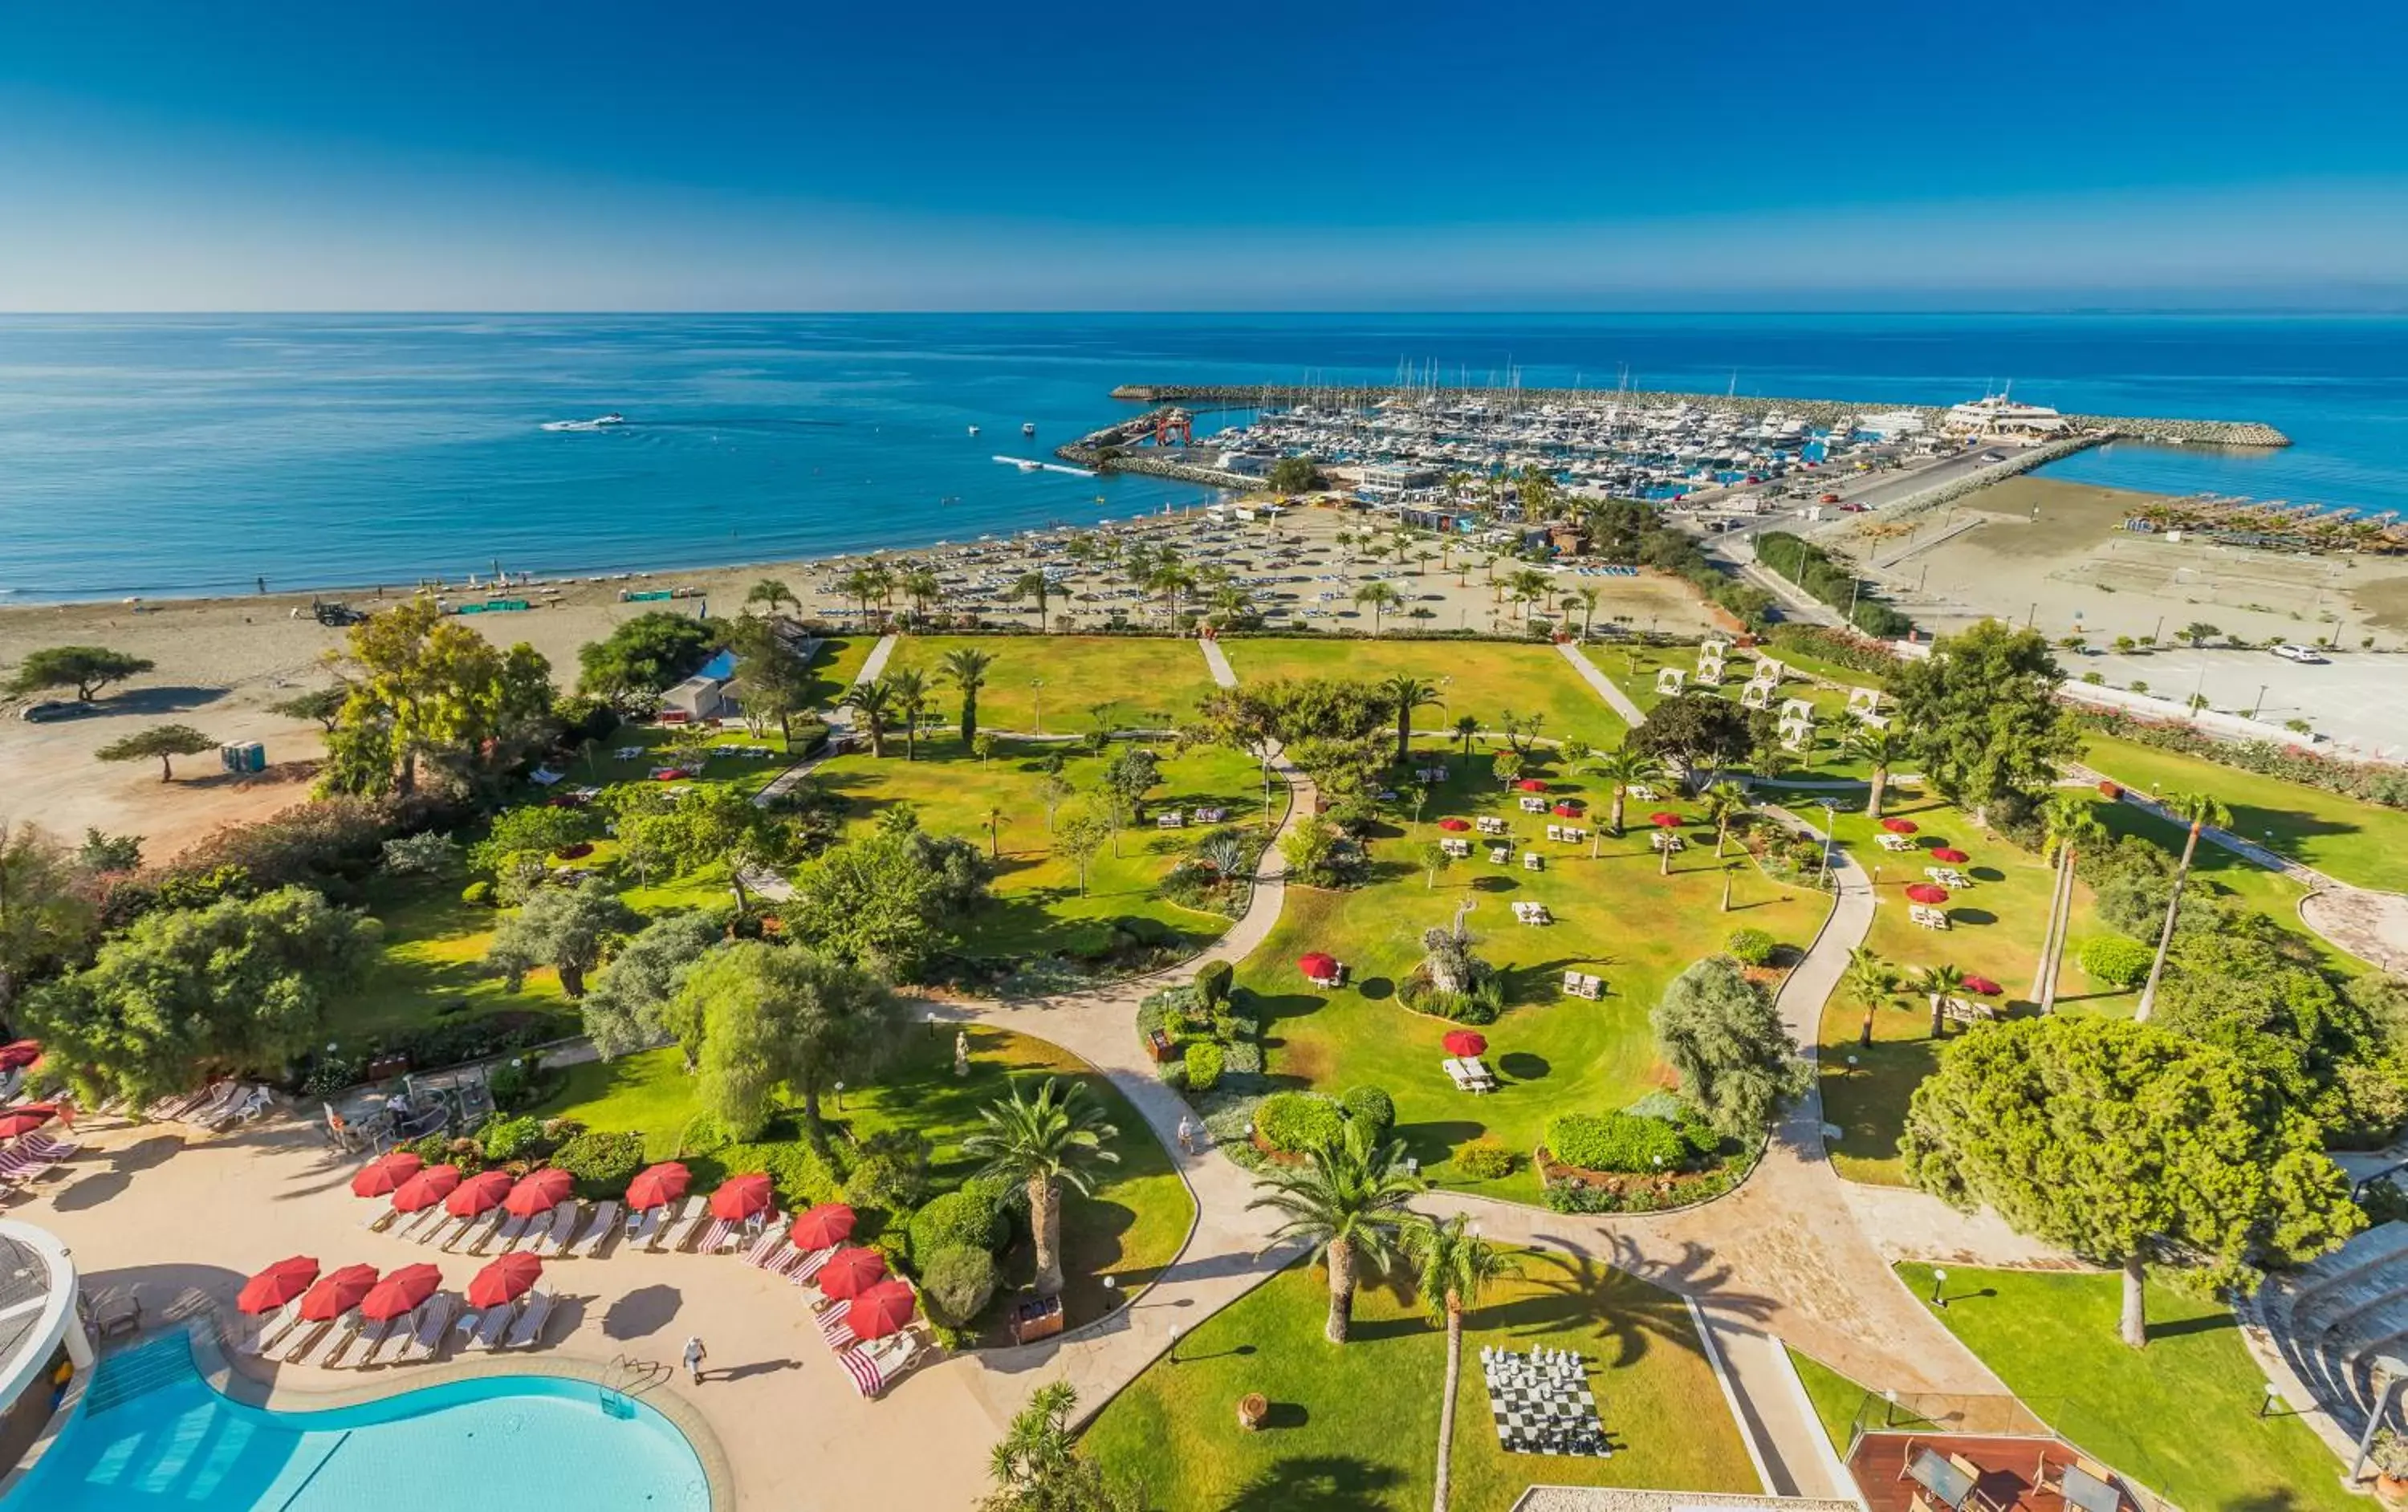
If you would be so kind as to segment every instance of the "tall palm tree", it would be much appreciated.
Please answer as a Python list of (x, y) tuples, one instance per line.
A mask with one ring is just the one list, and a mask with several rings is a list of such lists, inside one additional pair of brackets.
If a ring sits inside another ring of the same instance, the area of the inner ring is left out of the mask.
[(1167, 617), (1175, 618), (1179, 606), (1185, 594), (1197, 586), (1197, 578), (1194, 570), (1173, 560), (1163, 560), (1148, 574), (1144, 585), (1148, 591), (1162, 595)]
[(853, 686), (846, 700), (861, 720), (869, 738), (874, 758), (882, 758), (886, 723), (895, 706), (895, 690), (884, 678)]
[(1842, 742), (1842, 751), (1851, 758), (1864, 761), (1870, 769), (1869, 795), (1865, 813), (1877, 820), (1881, 817), (1891, 766), (1906, 751), (1903, 738), (1893, 731), (1860, 722), (1844, 734)]
[(1352, 549), (1355, 540), (1355, 535), (1351, 530), (1341, 529), (1333, 534), (1333, 542), (1341, 551), (1343, 563), (1351, 563), (1353, 560)]
[(1664, 780), (1668, 772), (1660, 759), (1634, 747), (1626, 739), (1624, 743), (1593, 757), (1590, 769), (1611, 785), (1610, 827), (1617, 837), (1624, 834), (1627, 799), (1630, 787)]
[(1233, 583), (1225, 583), (1214, 590), (1211, 599), (1211, 606), (1215, 620), (1225, 626), (1245, 617), (1252, 609), (1251, 599), (1243, 588)]
[(2135, 1013), (2136, 1020), (2146, 1020), (2153, 1008), (2177, 921), (2181, 899), (2202, 828), (2212, 825), (2222, 829), (2231, 824), (2231, 816), (2223, 803), (2213, 795), (2200, 792), (2168, 793), (2161, 801), (2161, 806), (2188, 824), (2186, 841), (2170, 895), (2166, 916), (2150, 973)]
[(959, 729), (960, 737), (966, 750), (974, 743), (977, 734), (977, 697), (994, 660), (991, 654), (975, 648), (958, 647), (946, 652), (941, 661), (943, 672), (960, 691), (962, 698)]
[(1521, 616), (1526, 623), (1528, 616), (1528, 606), (1544, 598), (1548, 584), (1547, 577), (1534, 569), (1526, 568), (1515, 571), (1509, 577), (1507, 587), (1521, 607)]
[(1274, 1238), (1301, 1238), (1326, 1266), (1329, 1296), (1326, 1335), (1334, 1345), (1347, 1343), (1358, 1261), (1384, 1270), (1405, 1218), (1407, 1200), (1424, 1189), (1423, 1182), (1401, 1167), (1402, 1140), (1375, 1148), (1360, 1121), (1350, 1121), (1340, 1140), (1310, 1150), (1302, 1166), (1268, 1168), (1257, 1180), (1257, 1194), (1248, 1208), (1268, 1208), (1283, 1217)]
[(856, 568), (843, 576), (836, 584), (839, 592), (858, 606), (863, 618), (867, 620), (871, 601), (878, 596), (880, 590), (877, 577), (868, 568)]
[(1477, 717), (1469, 713), (1458, 717), (1453, 723), (1452, 730), (1460, 742), (1463, 754), (1468, 759), (1470, 754), (1472, 742), (1478, 734), (1480, 726)]
[(990, 836), (990, 861), (999, 861), (999, 831), (1010, 816), (998, 806), (991, 804), (984, 812), (982, 822)]
[(1484, 1240), (1460, 1213), (1440, 1222), (1416, 1221), (1408, 1227), (1402, 1239), (1406, 1256), (1416, 1272), (1419, 1295), (1431, 1319), (1445, 1326), (1447, 1342), (1446, 1362), (1441, 1392), (1433, 1512), (1447, 1512), (1450, 1493), (1450, 1462), (1455, 1404), (1459, 1383), (1465, 1313), (1477, 1305), (1484, 1290), (1519, 1271), (1518, 1262)]
[(1939, 1040), (1944, 1034), (1944, 1003), (1947, 998), (1962, 992), (1966, 983), (1966, 974), (1951, 963), (1922, 967), (1916, 975), (1915, 987), (1928, 996), (1931, 1013), (1931, 1037)]
[(1699, 795), (1704, 813), (1715, 824), (1717, 841), (1715, 856), (1719, 860), (1725, 855), (1729, 824), (1747, 814), (1750, 805), (1746, 790), (1735, 781), (1726, 779), (1708, 786)]
[(1031, 571), (1020, 575), (1011, 585), (1009, 595), (1014, 600), (1032, 600), (1039, 616), (1041, 632), (1048, 629), (1048, 607), (1053, 586), (1050, 578), (1042, 571)]
[(1899, 993), (1899, 973), (1894, 964), (1870, 949), (1858, 947), (1850, 949), (1848, 965), (1842, 979), (1842, 988), (1864, 1006), (1865, 1014), (1859, 1035), (1860, 1047), (1870, 1048), (1873, 1042), (1875, 1009), (1898, 1005)]
[(941, 599), (943, 592), (942, 585), (934, 571), (924, 566), (910, 568), (900, 578), (897, 585), (900, 591), (910, 602), (916, 614), (924, 619), (931, 606)]
[(873, 562), (862, 569), (868, 597), (876, 599), (882, 608), (889, 607), (896, 589), (896, 578), (893, 570), (882, 563)]
[(1580, 601), (1583, 610), (1583, 637), (1586, 638), (1590, 633), (1595, 611), (1602, 596), (1602, 590), (1595, 585), (1584, 584), (1573, 590), (1573, 596)]
[(1413, 676), (1399, 674), (1383, 679), (1377, 686), (1378, 694), (1395, 710), (1397, 734), (1396, 761), (1400, 766), (1406, 764), (1410, 759), (1413, 711), (1421, 707), (1440, 706), (1443, 701), (1436, 686)]
[(1396, 589), (1385, 581), (1372, 581), (1354, 591), (1352, 601), (1358, 606), (1368, 606), (1374, 616), (1374, 635), (1379, 633), (1383, 612), (1402, 606), (1402, 597)]
[(760, 603), (767, 605), (773, 616), (781, 603), (794, 603), (799, 611), (799, 600), (791, 588), (781, 579), (766, 578), (756, 582), (748, 590), (745, 599), (747, 605)]
[(907, 741), (907, 761), (916, 761), (916, 735), (927, 711), (930, 694), (925, 674), (916, 668), (906, 668), (888, 675), (884, 679), (891, 692), (895, 707), (904, 722)]
[(2107, 833), (2097, 818), (2092, 796), (2085, 790), (2057, 789), (2044, 800), (2042, 816), (2045, 839), (2045, 854), (2056, 863), (2050, 917), (2031, 996), (2044, 1014), (2053, 1011), (2063, 955), (2069, 934), (2077, 854), (2080, 847), (2103, 841)]
[(1036, 1262), (1035, 1289), (1042, 1296), (1057, 1295), (1065, 1285), (1061, 1265), (1061, 1199), (1064, 1187), (1083, 1196), (1092, 1194), (1095, 1165), (1118, 1163), (1118, 1154), (1104, 1146), (1118, 1134), (1082, 1085), (1047, 1077), (1033, 1099), (1025, 1095), (1025, 1085), (1013, 1085), (1008, 1097), (981, 1109), (982, 1126), (962, 1141), (965, 1153), (982, 1162), (981, 1176), (1022, 1183), (1026, 1192)]

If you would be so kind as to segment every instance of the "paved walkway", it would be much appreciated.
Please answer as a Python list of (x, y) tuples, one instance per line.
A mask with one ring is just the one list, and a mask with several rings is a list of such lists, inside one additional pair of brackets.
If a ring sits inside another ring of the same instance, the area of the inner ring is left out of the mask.
[(1645, 714), (1626, 692), (1590, 661), (1577, 645), (1568, 641), (1556, 643), (1556, 649), (1590, 687), (1633, 729), (1645, 722)]

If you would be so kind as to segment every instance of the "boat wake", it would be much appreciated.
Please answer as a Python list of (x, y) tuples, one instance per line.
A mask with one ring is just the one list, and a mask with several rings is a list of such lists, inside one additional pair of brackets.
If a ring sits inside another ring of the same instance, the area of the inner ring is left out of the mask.
[(540, 425), (541, 430), (553, 433), (595, 432), (620, 427), (625, 423), (624, 417), (618, 413), (613, 412), (587, 420), (568, 420), (545, 422)]

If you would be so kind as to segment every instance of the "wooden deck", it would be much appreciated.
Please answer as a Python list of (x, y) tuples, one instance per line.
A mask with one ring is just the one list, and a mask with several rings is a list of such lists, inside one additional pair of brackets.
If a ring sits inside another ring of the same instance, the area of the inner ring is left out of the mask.
[[(2042, 1437), (1936, 1434), (1901, 1432), (1871, 1432), (1861, 1435), (1847, 1464), (1870, 1512), (1950, 1512), (1942, 1503), (1904, 1473), (1914, 1452), (1928, 1448), (1944, 1459), (1956, 1457), (1980, 1472), (1963, 1512), (2081, 1512), (2057, 1491), (2062, 1467), (2076, 1463), (2115, 1485), (2114, 1479), (2059, 1439)], [(2121, 1512), (2138, 1512), (2138, 1505), (2128, 1490), (2122, 1487)]]

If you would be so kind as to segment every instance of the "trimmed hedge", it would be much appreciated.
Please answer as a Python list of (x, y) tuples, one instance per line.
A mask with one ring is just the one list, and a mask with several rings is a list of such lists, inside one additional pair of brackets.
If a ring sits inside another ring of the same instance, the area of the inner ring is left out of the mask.
[(936, 1250), (919, 1268), (922, 1295), (933, 1319), (943, 1326), (965, 1327), (983, 1310), (996, 1291), (1000, 1276), (995, 1259), (986, 1249), (967, 1246), (952, 1246)]
[(1761, 966), (1768, 964), (1777, 948), (1774, 938), (1765, 931), (1750, 927), (1743, 927), (1733, 931), (1726, 939), (1726, 948), (1728, 954), (1745, 965)]
[(2110, 986), (2127, 989), (2139, 986), (2146, 977), (2154, 960), (2154, 949), (2141, 942), (2120, 935), (2103, 935), (2086, 942), (2078, 954), (2078, 963), (2086, 977)]
[(1287, 1153), (1298, 1153), (1330, 1145), (1341, 1136), (1345, 1116), (1339, 1103), (1322, 1094), (1292, 1091), (1277, 1092), (1267, 1098), (1255, 1108), (1253, 1120), (1257, 1134), (1271, 1148)]
[(1483, 1136), (1468, 1142), (1455, 1151), (1454, 1162), (1458, 1170), (1476, 1179), (1486, 1180), (1499, 1179), (1511, 1175), (1518, 1165), (1519, 1157), (1510, 1148), (1493, 1137)]
[(1393, 1130), (1397, 1118), (1392, 1097), (1377, 1086), (1365, 1086), (1349, 1090), (1340, 1100), (1340, 1105), (1349, 1119), (1366, 1124), (1373, 1143), (1383, 1142)]
[(1194, 985), (1202, 1004), (1208, 1007), (1216, 1006), (1227, 999), (1235, 972), (1229, 962), (1213, 961), (1199, 968), (1196, 975)]
[(631, 1132), (605, 1133), (589, 1132), (574, 1136), (554, 1152), (549, 1163), (570, 1173), (578, 1197), (588, 1200), (616, 1199), (624, 1194), (629, 1182), (646, 1165), (644, 1135)]
[(1225, 1052), (1220, 1045), (1209, 1042), (1192, 1042), (1185, 1047), (1183, 1060), (1186, 1089), (1192, 1092), (1199, 1093), (1211, 1091), (1220, 1078), (1225, 1065)]
[(1548, 1149), (1562, 1163), (1589, 1171), (1628, 1173), (1648, 1172), (1679, 1166), (1696, 1153), (1693, 1145), (1677, 1126), (1660, 1120), (1625, 1113), (1576, 1114), (1558, 1115), (1547, 1127), (1545, 1141)]
[(964, 1189), (943, 1193), (930, 1200), (910, 1218), (909, 1228), (911, 1251), (915, 1257), (931, 1257), (950, 1248), (970, 1248), (990, 1253), (1000, 1248), (1009, 1237), (1009, 1226), (999, 1204), (983, 1192)]

